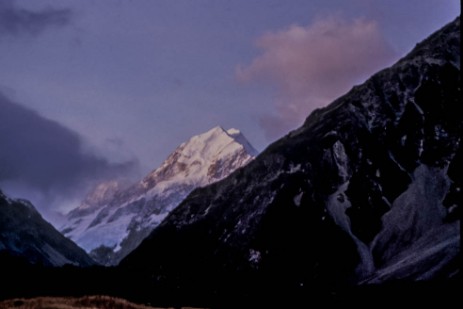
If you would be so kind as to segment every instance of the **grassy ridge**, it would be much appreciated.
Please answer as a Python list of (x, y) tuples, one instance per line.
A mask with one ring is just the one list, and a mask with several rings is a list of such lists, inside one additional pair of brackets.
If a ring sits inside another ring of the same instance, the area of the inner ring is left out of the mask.
[[(0, 302), (0, 309), (98, 309), (161, 309), (161, 308), (135, 304), (123, 299), (107, 296), (85, 296), (80, 298), (68, 297), (40, 297), (28, 299), (24, 299), (22, 298), (7, 300)], [(190, 307), (184, 307), (181, 309), (187, 309)]]

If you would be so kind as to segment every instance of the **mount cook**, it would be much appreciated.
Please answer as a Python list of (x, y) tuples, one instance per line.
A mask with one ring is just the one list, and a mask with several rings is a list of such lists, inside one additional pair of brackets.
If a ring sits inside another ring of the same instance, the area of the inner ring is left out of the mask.
[(206, 132), (193, 137), (181, 145), (163, 162), (161, 166), (150, 173), (141, 181), (133, 185), (125, 187), (116, 181), (110, 181), (99, 185), (90, 193), (79, 207), (71, 211), (66, 217), (67, 221), (61, 229), (62, 233), (73, 240), (88, 252), (97, 261), (105, 265), (115, 265), (130, 252), (137, 247), (142, 240), (195, 188), (207, 185), (222, 179), (238, 168), (242, 167), (252, 160), (257, 153), (239, 130), (233, 129), (225, 130), (220, 127), (216, 127)]

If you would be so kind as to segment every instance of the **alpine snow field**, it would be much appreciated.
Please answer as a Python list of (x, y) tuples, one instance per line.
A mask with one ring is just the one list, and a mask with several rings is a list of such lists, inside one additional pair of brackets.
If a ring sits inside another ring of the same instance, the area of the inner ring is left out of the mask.
[[(137, 184), (122, 189), (115, 182), (102, 185), (77, 209), (70, 213), (63, 231), (102, 263), (116, 266), (91, 266), (92, 260), (71, 242), (65, 243), (73, 255), (66, 255), (53, 243), (30, 237), (39, 233), (31, 222), (47, 226), (47, 233), (56, 235), (27, 202), (11, 200), (0, 194), (0, 210), (10, 215), (12, 205), (17, 205), (23, 213), (10, 216), (25, 221), (12, 227), (3, 222), (0, 228), (0, 250), (6, 258), (0, 269), (2, 278), (1, 298), (44, 296), (103, 294), (161, 306), (192, 306), (214, 308), (296, 308), (367, 303), (371, 306), (404, 304), (405, 299), (416, 304), (436, 300), (443, 304), (456, 298), (461, 287), (461, 211), (463, 200), (463, 123), (460, 70), (460, 17), (415, 46), (410, 53), (391, 67), (379, 72), (326, 107), (313, 112), (301, 127), (275, 142), (254, 159), (255, 152), (237, 130), (224, 130), (218, 127), (183, 144), (159, 167)], [(29, 247), (21, 247), (24, 224), (30, 227), (26, 230)], [(28, 260), (27, 248), (33, 248), (34, 261)]]
[(112, 181), (98, 185), (87, 197), (79, 207), (71, 211), (67, 216), (67, 221), (61, 229), (64, 234), (90, 253), (95, 260), (105, 265), (115, 265), (130, 252), (138, 246), (141, 242), (193, 189), (210, 184), (227, 176), (236, 169), (245, 165), (257, 155), (257, 151), (253, 148), (240, 131), (235, 129), (224, 130), (220, 127), (216, 127), (206, 132), (193, 137), (181, 145), (164, 161), (160, 167), (154, 170), (138, 183), (125, 187), (117, 181)]

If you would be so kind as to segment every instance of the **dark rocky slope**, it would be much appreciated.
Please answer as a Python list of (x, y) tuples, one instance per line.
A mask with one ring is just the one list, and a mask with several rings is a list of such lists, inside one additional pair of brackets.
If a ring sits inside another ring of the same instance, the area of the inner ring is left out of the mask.
[(140, 246), (121, 263), (120, 268), (147, 274), (154, 286), (184, 293), (214, 295), (222, 299), (255, 295), (259, 290), (268, 297), (287, 292), (313, 296), (316, 291), (331, 291), (341, 287), (370, 283), (406, 282), (426, 279), (451, 280), (459, 275), (460, 227), (462, 196), (462, 137), (463, 121), (460, 79), (460, 23), (459, 18), (419, 44), (411, 53), (391, 67), (380, 72), (325, 108), (314, 111), (307, 119), (303, 126), (273, 144), (247, 166), (218, 183), (193, 191)]
[(0, 190), (0, 269), (4, 277), (5, 271), (9, 271), (27, 265), (32, 265), (50, 267), (69, 265), (84, 267), (96, 264), (83, 250), (70, 240), (66, 238), (49, 223), (45, 221), (32, 205), (27, 200), (14, 200), (7, 197)]

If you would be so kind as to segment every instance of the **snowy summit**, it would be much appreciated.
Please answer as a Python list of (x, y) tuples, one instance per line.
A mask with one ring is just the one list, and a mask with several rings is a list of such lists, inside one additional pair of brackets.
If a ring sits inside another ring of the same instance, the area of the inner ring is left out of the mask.
[(238, 129), (225, 130), (218, 126), (202, 134), (194, 136), (180, 146), (156, 169), (151, 172), (138, 183), (124, 187), (115, 181), (100, 184), (87, 197), (80, 206), (70, 212), (67, 216), (67, 221), (61, 229), (64, 234), (73, 240), (91, 254), (93, 258), (104, 264), (117, 264), (122, 258), (133, 250), (193, 189), (221, 180), (237, 169), (245, 165), (257, 155), (257, 152)]

